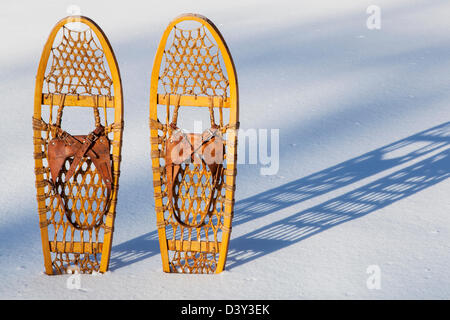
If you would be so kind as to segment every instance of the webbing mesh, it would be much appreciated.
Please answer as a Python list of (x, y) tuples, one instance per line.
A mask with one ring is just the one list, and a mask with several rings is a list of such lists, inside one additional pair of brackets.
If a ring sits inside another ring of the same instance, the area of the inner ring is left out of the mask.
[(218, 96), (226, 96), (229, 83), (222, 70), (218, 47), (210, 38), (204, 26), (190, 30), (185, 30), (175, 27), (173, 33), (173, 41), (170, 45), (164, 52), (164, 58), (165, 64), (160, 79), (166, 94), (173, 94), (195, 95)]
[(62, 39), (60, 43), (52, 48), (52, 61), (51, 68), (44, 80), (46, 84), (49, 93), (71, 93), (97, 95), (105, 95), (110, 96), (112, 93), (112, 81), (105, 68), (104, 63), (104, 52), (97, 44), (90, 29), (83, 31), (77, 31), (71, 30), (64, 26), (62, 29)]

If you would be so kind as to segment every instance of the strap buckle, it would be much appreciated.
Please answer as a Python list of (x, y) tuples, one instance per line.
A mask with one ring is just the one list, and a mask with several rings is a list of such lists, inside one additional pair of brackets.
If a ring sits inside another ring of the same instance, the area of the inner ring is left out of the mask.
[(92, 132), (86, 136), (85, 140), (91, 144), (95, 142), (99, 137), (99, 135), (98, 135), (93, 132)]

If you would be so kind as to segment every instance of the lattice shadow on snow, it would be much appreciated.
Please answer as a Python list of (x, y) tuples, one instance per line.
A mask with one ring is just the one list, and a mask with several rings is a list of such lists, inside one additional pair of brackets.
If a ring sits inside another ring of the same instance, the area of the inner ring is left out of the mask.
[(115, 246), (113, 246), (111, 256), (110, 264), (109, 269), (112, 270), (118, 269), (131, 264), (144, 260), (153, 256), (159, 253), (159, 246), (158, 235), (157, 231), (153, 231), (148, 233), (127, 241)]
[[(361, 217), (407, 197), (446, 179), (450, 176), (450, 121), (339, 164), (308, 176), (236, 202), (233, 227), (298, 204), (302, 202), (349, 185), (398, 166), (403, 165), (401, 169), (349, 192), (313, 207), (267, 225), (237, 238), (232, 237), (226, 268), (233, 268), (280, 249), (284, 248), (342, 223)], [(159, 253), (158, 234), (153, 231), (113, 247), (112, 253), (111, 268), (116, 269), (150, 257)], [(408, 162), (413, 163), (405, 167)]]
[[(422, 132), (309, 176), (289, 183), (241, 201), (236, 204), (236, 225), (294, 205), (300, 202), (340, 188), (405, 163), (410, 162), (414, 163), (381, 178), (342, 195), (250, 232), (238, 238), (232, 239), (227, 266), (234, 267), (288, 246), (340, 224), (361, 217), (414, 194), (444, 180), (450, 176), (450, 121), (441, 125)], [(421, 156), (424, 160), (413, 162)]]

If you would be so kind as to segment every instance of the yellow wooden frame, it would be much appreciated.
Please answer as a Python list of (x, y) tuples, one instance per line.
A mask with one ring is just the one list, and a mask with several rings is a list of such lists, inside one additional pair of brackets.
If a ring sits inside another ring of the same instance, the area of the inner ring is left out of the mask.
[[(166, 104), (167, 101), (165, 96), (158, 93), (158, 84), (161, 64), (168, 37), (173, 29), (178, 23), (189, 20), (198, 22), (205, 26), (212, 35), (221, 53), (227, 72), (229, 84), (229, 92), (230, 96), (224, 101), (223, 107), (228, 108), (230, 117), (229, 122), (230, 128), (227, 132), (227, 171), (233, 173), (226, 175), (225, 209), (222, 233), (222, 239), (219, 250), (219, 257), (216, 269), (216, 273), (222, 272), (225, 266), (228, 250), (234, 207), (234, 197), (237, 153), (237, 132), (236, 128), (239, 120), (238, 82), (234, 64), (229, 50), (223, 37), (215, 25), (208, 19), (202, 15), (194, 14), (184, 14), (175, 18), (168, 26), (163, 34), (156, 53), (154, 60), (151, 78), (150, 95), (150, 121), (157, 121), (157, 108), (158, 104)], [(176, 243), (167, 240), (164, 219), (164, 211), (156, 209), (156, 213), (161, 255), (164, 272), (170, 272), (168, 252), (169, 246), (171, 250), (182, 249), (186, 244), (180, 242)], [(161, 192), (161, 173), (159, 159), (152, 157), (153, 178), (154, 190), (155, 208), (161, 208), (163, 204)], [(208, 97), (181, 96), (180, 104), (185, 105), (203, 107), (210, 106)], [(151, 139), (151, 154), (158, 153), (158, 131), (156, 127), (151, 127), (150, 133)], [(200, 250), (204, 245), (197, 242), (198, 250)], [(218, 101), (214, 101), (214, 106), (217, 106)], [(171, 96), (171, 103), (173, 104)]]
[[(108, 101), (107, 107), (112, 107), (115, 109), (114, 122), (120, 130), (113, 130), (112, 156), (113, 160), (113, 188), (111, 196), (111, 203), (105, 219), (105, 226), (112, 231), (104, 233), (103, 243), (99, 245), (97, 249), (101, 251), (101, 259), (99, 272), (107, 272), (110, 258), (119, 180), (121, 147), (122, 143), (123, 104), (122, 87), (120, 74), (117, 62), (111, 46), (105, 34), (102, 30), (95, 22), (88, 18), (83, 16), (69, 16), (61, 20), (55, 25), (50, 34), (44, 47), (40, 60), (35, 83), (34, 108), (33, 118), (37, 119), (41, 119), (42, 105), (48, 104), (47, 96), (42, 93), (44, 77), (53, 44), (56, 36), (60, 29), (68, 23), (75, 22), (79, 22), (88, 26), (95, 34), (98, 39), (103, 50), (110, 70), (113, 83), (114, 96), (104, 100), (100, 98), (99, 102)], [(35, 143), (34, 145), (37, 200), (40, 226), (45, 225), (47, 218), (47, 210), (45, 202), (45, 186), (42, 157), (47, 155), (37, 156), (43, 153), (41, 145)], [(45, 271), (49, 275), (53, 274), (51, 254), (51, 249), (69, 253), (66, 245), (58, 243), (57, 248), (52, 248), (52, 244), (49, 243), (48, 232), (48, 227), (41, 227), (41, 236), (44, 259)], [(66, 104), (73, 106), (90, 106), (91, 102), (87, 102), (86, 98), (82, 97), (68, 97)], [(80, 250), (89, 253), (90, 248), (83, 248), (86, 246), (75, 243), (74, 251)], [(34, 140), (41, 138), (41, 130), (34, 130)]]

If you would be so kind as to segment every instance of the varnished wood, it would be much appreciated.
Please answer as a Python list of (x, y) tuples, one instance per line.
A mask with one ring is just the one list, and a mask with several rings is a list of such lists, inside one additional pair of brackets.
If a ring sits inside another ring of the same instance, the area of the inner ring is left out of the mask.
[(97, 253), (102, 253), (103, 247), (103, 243), (75, 242), (49, 242), (50, 250), (52, 252), (76, 253), (81, 253), (79, 254), (86, 253), (90, 254)]
[[(96, 106), (102, 108), (106, 105), (107, 108), (115, 108), (114, 101), (115, 100), (113, 96), (109, 97), (105, 96), (100, 96), (94, 101), (93, 96), (79, 95), (75, 95), (67, 94), (64, 98), (65, 107), (71, 107), (69, 106), (80, 107), (94, 107)], [(41, 104), (48, 106), (52, 105), (56, 106), (60, 104), (63, 98), (63, 94), (53, 94), (43, 93), (42, 98)]]
[(210, 253), (217, 252), (219, 250), (221, 243), (219, 242), (217, 247), (215, 242), (197, 241), (191, 241), (183, 240), (185, 241), (177, 240), (169, 240), (168, 239), (167, 244), (169, 250), (180, 251), (206, 252)]
[[(209, 97), (201, 96), (188, 96), (182, 95), (180, 98), (180, 105), (184, 106), (201, 107), (210, 107), (211, 103)], [(168, 99), (170, 99), (170, 105), (175, 105), (177, 98), (175, 95), (171, 95), (157, 94), (157, 104), (162, 105), (167, 105)], [(213, 97), (213, 107), (217, 108), (221, 107), (226, 108), (230, 108), (230, 101), (231, 100), (227, 99), (221, 102), (220, 97)]]

